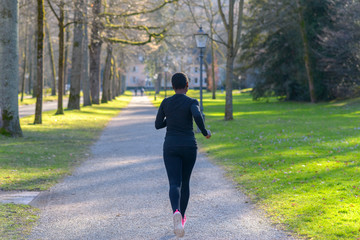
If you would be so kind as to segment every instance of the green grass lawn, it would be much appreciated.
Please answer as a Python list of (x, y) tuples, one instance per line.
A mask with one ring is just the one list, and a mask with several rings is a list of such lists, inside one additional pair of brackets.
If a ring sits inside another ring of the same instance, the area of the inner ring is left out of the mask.
[[(225, 167), (228, 173), (241, 189), (247, 193), (259, 207), (263, 208), (276, 223), (281, 223), (284, 227), (305, 238), (330, 240), (334, 239), (360, 239), (360, 104), (360, 99), (339, 102), (314, 104), (290, 102), (279, 102), (274, 99), (267, 101), (253, 101), (248, 93), (240, 94), (237, 90), (234, 94), (233, 104), (234, 116), (234, 121), (224, 121), (224, 102), (225, 94), (217, 93), (217, 99), (212, 101), (210, 93), (205, 93), (204, 100), (204, 110), (206, 117), (206, 124), (214, 134), (210, 141), (198, 136), (198, 140), (203, 150), (217, 163)], [(187, 95), (198, 98), (198, 91), (190, 91)], [(154, 105), (158, 106), (162, 98), (158, 96)], [(151, 94), (150, 99), (154, 100)]]
[[(80, 111), (76, 110), (68, 111), (65, 110), (65, 115), (55, 115), (55, 110), (43, 113), (43, 124), (39, 125), (33, 125), (33, 116), (25, 117), (20, 120), (24, 136), (23, 138), (11, 138), (0, 136), (0, 190), (24, 190), (35, 191), (48, 189), (65, 176), (71, 173), (72, 169), (76, 166), (83, 160), (89, 157), (90, 153), (90, 147), (98, 138), (101, 132), (111, 118), (115, 116), (128, 104), (131, 99), (131, 93), (128, 93), (107, 104), (95, 105), (88, 107), (82, 107)], [(9, 239), (18, 239), (23, 232), (22, 225), (27, 226), (22, 222), (17, 221), (17, 219), (28, 219), (31, 223), (35, 217), (33, 213), (37, 210), (23, 206), (17, 206), (10, 204), (4, 205), (0, 205), (0, 238)], [(18, 223), (12, 223), (14, 221)]]

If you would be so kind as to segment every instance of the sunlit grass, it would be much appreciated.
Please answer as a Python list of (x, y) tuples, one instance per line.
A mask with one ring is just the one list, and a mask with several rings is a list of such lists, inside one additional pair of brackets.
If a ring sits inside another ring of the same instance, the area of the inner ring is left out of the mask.
[[(71, 173), (72, 169), (77, 166), (80, 162), (90, 156), (90, 147), (98, 138), (102, 130), (107, 124), (110, 119), (115, 116), (128, 104), (131, 99), (131, 93), (127, 92), (126, 94), (106, 104), (83, 107), (79, 110), (65, 111), (65, 115), (55, 115), (55, 111), (52, 111), (43, 113), (43, 124), (39, 125), (33, 125), (33, 116), (21, 118), (21, 125), (24, 136), (23, 138), (8, 138), (0, 135), (0, 190), (27, 190), (31, 191), (48, 189), (65, 176)], [(29, 232), (37, 217), (37, 210), (26, 205), (0, 204), (0, 239), (25, 239), (25, 235)]]
[(26, 235), (30, 234), (31, 228), (35, 222), (38, 218), (37, 213), (38, 215), (38, 210), (26, 205), (4, 204), (0, 204), (0, 239), (13, 239), (15, 240), (26, 239)]
[[(224, 121), (224, 101), (225, 95), (218, 93), (216, 100), (212, 100), (210, 93), (204, 93), (204, 110), (206, 117), (206, 125), (213, 131), (213, 137), (209, 140), (197, 138), (203, 149), (217, 163), (225, 166), (229, 174), (252, 199), (269, 214), (276, 223), (280, 223), (285, 227), (306, 238), (330, 240), (341, 239), (360, 239), (360, 179), (359, 174), (360, 164), (360, 103), (358, 99), (338, 102), (313, 104), (290, 102), (279, 102), (274, 99), (267, 101), (253, 101), (250, 95), (244, 93), (240, 94), (234, 91), (233, 107), (235, 121)], [(189, 91), (188, 95), (199, 98), (198, 91)], [(159, 96), (153, 105), (158, 106), (162, 100)]]
[(55, 111), (51, 111), (43, 113), (43, 124), (39, 125), (33, 125), (33, 116), (21, 118), (21, 124), (24, 136), (23, 138), (12, 138), (0, 137), (0, 189), (5, 190), (44, 190), (48, 188), (52, 185), (60, 178), (67, 174), (76, 163), (87, 157), (89, 153), (89, 147), (97, 138), (102, 130), (110, 119), (112, 117), (119, 113), (120, 109), (126, 106), (131, 99), (131, 95), (126, 95), (106, 104), (98, 105), (94, 105), (90, 107), (82, 107), (81, 110), (65, 111), (65, 115), (55, 115)]

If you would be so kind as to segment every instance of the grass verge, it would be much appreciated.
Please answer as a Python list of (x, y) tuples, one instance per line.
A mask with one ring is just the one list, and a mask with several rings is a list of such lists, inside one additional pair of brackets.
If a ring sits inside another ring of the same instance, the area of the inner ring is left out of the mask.
[[(279, 102), (271, 98), (266, 101), (253, 101), (249, 94), (241, 94), (234, 92), (233, 107), (235, 121), (224, 121), (224, 103), (225, 95), (219, 93), (214, 101), (209, 93), (204, 93), (204, 106), (206, 118), (206, 125), (213, 131), (213, 138), (209, 141), (197, 138), (202, 147), (214, 161), (225, 167), (228, 173), (239, 185), (260, 207), (264, 209), (276, 223), (281, 223), (284, 227), (305, 238), (312, 239), (336, 240), (341, 239), (360, 239), (360, 180), (359, 176), (360, 164), (360, 121), (360, 102), (356, 100), (338, 102), (314, 104), (290, 102)], [(198, 91), (190, 91), (187, 95), (198, 98)], [(162, 93), (153, 104), (158, 106), (162, 99)]]
[(22, 239), (26, 239), (26, 237), (30, 232), (33, 225), (38, 218), (37, 213), (38, 215), (38, 210), (26, 205), (4, 204), (0, 204), (0, 233), (1, 239), (12, 239), (17, 240)]
[[(65, 115), (55, 115), (55, 111), (43, 112), (43, 124), (39, 125), (33, 125), (33, 116), (21, 118), (21, 124), (24, 136), (23, 138), (8, 138), (0, 135), (0, 190), (4, 191), (17, 190), (39, 191), (48, 189), (65, 176), (71, 173), (72, 169), (85, 159), (89, 157), (90, 153), (90, 147), (98, 138), (101, 132), (111, 118), (115, 116), (128, 104), (131, 99), (131, 93), (127, 93), (113, 101), (106, 104), (83, 107), (79, 110), (65, 111)], [(12, 232), (19, 235), (23, 230), (16, 231), (16, 224), (11, 223), (12, 219), (23, 219), (22, 214), (27, 212), (31, 215), (36, 210), (24, 206), (6, 205), (0, 205), (0, 233), (7, 232), (10, 239)]]

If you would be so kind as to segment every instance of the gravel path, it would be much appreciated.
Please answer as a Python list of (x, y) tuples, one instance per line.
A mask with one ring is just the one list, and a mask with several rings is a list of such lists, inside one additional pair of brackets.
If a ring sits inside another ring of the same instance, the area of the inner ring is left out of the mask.
[[(92, 157), (75, 170), (73, 174), (47, 192), (43, 193), (30, 204), (41, 209), (41, 216), (29, 239), (72, 239), (76, 240), (89, 239), (97, 240), (108, 239), (124, 239), (128, 240), (153, 239), (161, 240), (176, 239), (172, 230), (172, 215), (168, 195), (168, 181), (162, 159), (162, 146), (165, 130), (155, 131), (154, 124), (156, 110), (150, 103), (146, 97), (134, 97), (129, 106), (110, 122), (99, 140), (92, 148)], [(242, 240), (283, 239), (292, 239), (288, 234), (278, 230), (265, 219), (262, 213), (253, 206), (243, 194), (236, 190), (232, 183), (224, 178), (224, 172), (218, 167), (210, 163), (204, 156), (200, 154), (193, 173), (191, 185), (192, 192), (187, 213), (188, 220), (184, 239), (193, 239), (206, 240), (217, 239), (221, 240), (236, 239)]]

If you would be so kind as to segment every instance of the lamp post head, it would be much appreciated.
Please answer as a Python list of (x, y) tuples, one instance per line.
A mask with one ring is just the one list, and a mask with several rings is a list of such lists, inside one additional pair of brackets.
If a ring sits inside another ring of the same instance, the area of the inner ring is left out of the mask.
[(206, 46), (207, 41), (208, 37), (208, 34), (207, 34), (203, 31), (201, 25), (199, 29), (200, 30), (194, 34), (196, 42), (198, 48), (205, 48)]

